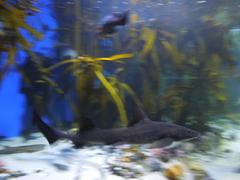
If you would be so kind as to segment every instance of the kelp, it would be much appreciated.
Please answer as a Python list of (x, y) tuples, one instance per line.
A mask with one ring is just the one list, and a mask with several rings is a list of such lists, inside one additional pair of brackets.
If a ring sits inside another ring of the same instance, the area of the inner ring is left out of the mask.
[[(121, 122), (125, 125), (129, 124), (128, 123), (128, 120), (126, 111), (122, 99), (118, 93), (118, 89), (111, 84), (106, 76), (104, 75), (102, 62), (108, 61), (112, 61), (117, 62), (123, 59), (125, 59), (133, 57), (133, 55), (131, 54), (120, 54), (109, 57), (105, 57), (97, 58), (86, 56), (87, 57), (81, 56), (75, 59), (70, 59), (62, 61), (51, 66), (46, 68), (45, 71), (47, 72), (51, 72), (58, 68), (62, 66), (65, 67), (66, 70), (71, 72), (76, 78), (76, 88), (79, 93), (80, 93), (80, 97), (79, 102), (80, 100), (85, 107), (89, 102), (91, 98), (93, 92), (94, 94), (94, 85), (95, 79), (99, 80), (99, 81), (106, 90), (110, 95), (115, 103), (119, 113)], [(82, 110), (82, 113), (84, 113), (84, 110)]]
[[(52, 87), (66, 93), (61, 85), (68, 86), (67, 90), (77, 93), (70, 101), (75, 113), (79, 113), (81, 117), (90, 112), (95, 115), (103, 112), (104, 120), (115, 114), (114, 108), (110, 116), (108, 107), (115, 108), (112, 104), (116, 104), (116, 110), (120, 117), (121, 122), (126, 125), (128, 121), (129, 105), (129, 98), (125, 95), (130, 95), (136, 104), (143, 107), (149, 113), (151, 118), (156, 119), (163, 117), (167, 117), (179, 124), (193, 126), (197, 129), (203, 128), (214, 114), (223, 112), (224, 106), (228, 101), (228, 97), (226, 93), (227, 89), (225, 82), (226, 78), (225, 74), (230, 74), (226, 67), (234, 67), (234, 61), (229, 53), (229, 45), (224, 38), (224, 30), (215, 23), (203, 21), (201, 17), (194, 18), (194, 22), (189, 22), (176, 25), (174, 20), (176, 20), (163, 11), (162, 18), (152, 24), (149, 22), (138, 22), (139, 14), (133, 12), (131, 18), (131, 24), (128, 33), (116, 33), (113, 38), (115, 49), (121, 48), (124, 52), (130, 51), (134, 52), (134, 56), (131, 54), (121, 54), (108, 57), (94, 57), (97, 53), (84, 52), (84, 47), (95, 50), (96, 43), (89, 43), (88, 35), (80, 40), (85, 38), (86, 43), (79, 40), (79, 30), (84, 34), (89, 34), (83, 23), (80, 30), (78, 24), (74, 32), (76, 40), (72, 44), (82, 54), (91, 54), (91, 56), (79, 56), (78, 58), (65, 60), (47, 67), (39, 68), (39, 78), (35, 83)], [(11, 12), (19, 15), (7, 22), (15, 28), (24, 28), (36, 37), (40, 38), (39, 34), (35, 33), (33, 29), (21, 20), (15, 24), (16, 18), (23, 18), (27, 15), (18, 11), (16, 6), (14, 9), (5, 7), (4, 12)], [(16, 35), (18, 42), (23, 48), (30, 48), (31, 44), (17, 31)], [(63, 32), (61, 36), (63, 35), (65, 42), (70, 42), (73, 36)], [(112, 73), (113, 65), (108, 72), (107, 63), (117, 64), (118, 69)], [(58, 68), (63, 69), (63, 78), (59, 81), (58, 74)], [(0, 45), (0, 50), (8, 51), (10, 46), (4, 46)], [(74, 85), (67, 85), (69, 76), (73, 79)], [(131, 6), (145, 2), (133, 0)], [(122, 59), (134, 58), (133, 61), (124, 61), (124, 66)], [(2, 13), (1, 16), (9, 17)], [(89, 21), (85, 17), (84, 22)], [(1, 6), (5, 2), (1, 1)], [(63, 12), (62, 15), (68, 17)], [(100, 105), (100, 109), (95, 107)], [(55, 77), (51, 77), (54, 73)], [(144, 23), (148, 24), (146, 27)]]
[(161, 41), (161, 43), (166, 50), (166, 52), (170, 55), (172, 60), (175, 66), (176, 65), (177, 67), (181, 66), (184, 62), (183, 62), (185, 58), (184, 56), (177, 48), (173, 43), (169, 43), (168, 41)]
[(120, 97), (116, 91), (112, 86), (107, 80), (101, 72), (101, 71), (96, 70), (95, 73), (97, 77), (101, 82), (108, 92), (109, 92), (116, 104), (117, 105), (120, 116), (120, 120), (121, 119), (123, 124), (126, 126), (128, 124), (127, 115), (127, 114), (125, 110), (124, 105)]
[(145, 42), (144, 48), (143, 49), (140, 53), (140, 56), (144, 57), (145, 56), (153, 49), (154, 44), (156, 40), (157, 35), (156, 31), (153, 30), (149, 28), (145, 27), (142, 30), (141, 36), (141, 40), (144, 40)]
[[(28, 14), (29, 11), (34, 12), (38, 12), (37, 8), (33, 7), (32, 5), (32, 1), (25, 2), (23, 1), (18, 1), (14, 4), (12, 4), (8, 1), (4, 1), (0, 1), (0, 23), (2, 24), (0, 38), (1, 42), (0, 47), (0, 53), (3, 52), (7, 52), (8, 56), (8, 60), (7, 61), (4, 65), (5, 66), (3, 69), (8, 69), (10, 66), (15, 64), (15, 55), (18, 50), (20, 44), (20, 48), (27, 49), (31, 48), (31, 45), (27, 40), (22, 34), (20, 30), (24, 30), (28, 32), (38, 39), (42, 39), (42, 35), (41, 33), (37, 31), (25, 22), (26, 17), (30, 14)], [(1, 73), (3, 78), (4, 70)]]
[[(172, 29), (162, 25), (159, 20), (160, 25), (156, 25), (145, 27), (141, 27), (133, 24), (129, 32), (129, 41), (126, 48), (136, 50), (136, 63), (128, 69), (136, 69), (133, 80), (127, 82), (140, 98), (143, 105), (153, 119), (159, 119), (160, 116), (169, 117), (175, 122), (179, 124), (192, 126), (197, 129), (201, 130), (205, 130), (208, 122), (214, 114), (222, 114), (228, 100), (226, 81), (227, 77), (234, 68), (235, 62), (230, 53), (229, 39), (225, 39), (223, 27), (215, 24), (203, 21), (200, 16), (194, 23), (198, 24), (198, 28), (193, 28), (192, 24), (185, 24), (178, 30)], [(130, 76), (134, 76), (127, 70), (123, 80), (127, 80)]]
[(65, 64), (74, 63), (95, 63), (97, 61), (116, 61), (127, 58), (131, 58), (134, 56), (131, 54), (118, 54), (120, 55), (116, 55), (109, 57), (96, 58), (88, 57), (83, 57), (79, 56), (77, 59), (73, 59), (65, 60), (55, 64), (47, 69), (50, 71), (51, 71)]

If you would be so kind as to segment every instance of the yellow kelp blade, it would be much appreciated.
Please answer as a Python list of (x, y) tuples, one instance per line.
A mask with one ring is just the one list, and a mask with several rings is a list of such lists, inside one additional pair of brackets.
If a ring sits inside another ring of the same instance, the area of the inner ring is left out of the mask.
[(43, 35), (39, 32), (35, 30), (35, 29), (31, 27), (27, 24), (25, 23), (21, 23), (23, 24), (20, 24), (22, 28), (26, 29), (26, 30), (38, 39), (42, 39), (43, 37)]
[(168, 38), (175, 39), (176, 39), (176, 35), (170, 32), (162, 30), (158, 31), (164, 36)]
[(47, 68), (50, 72), (51, 71), (63, 65), (71, 63), (79, 63), (82, 61), (78, 59), (67, 59), (69, 60), (65, 60), (55, 64)]
[(41, 81), (41, 79), (34, 82), (40, 83), (44, 83), (42, 82), (45, 81), (48, 85), (53, 87), (59, 94), (64, 94), (64, 92), (55, 81), (51, 79), (46, 76), (43, 76), (42, 79), (43, 81)]
[(19, 43), (25, 48), (31, 48), (31, 44), (18, 32), (16, 32), (17, 37), (18, 41), (18, 43)]
[(122, 88), (129, 93), (132, 97), (134, 101), (137, 105), (138, 106), (142, 108), (143, 108), (143, 106), (141, 102), (133, 90), (128, 84), (124, 83), (120, 83), (121, 88)]
[(96, 58), (93, 60), (100, 61), (114, 61), (122, 59), (131, 58), (133, 57), (133, 54), (129, 53), (127, 54), (120, 54), (109, 57)]
[(106, 89), (109, 92), (116, 104), (120, 115), (120, 119), (125, 126), (127, 126), (128, 123), (127, 114), (125, 110), (124, 104), (123, 103), (120, 97), (117, 93), (113, 86), (110, 84), (102, 73), (102, 72), (98, 70), (94, 70), (95, 74), (100, 81)]
[(56, 64), (49, 67), (48, 70), (51, 71), (63, 65), (71, 63), (78, 63), (82, 62), (91, 63), (95, 61), (113, 61), (122, 59), (131, 58), (134, 56), (131, 54), (118, 54), (120, 55), (115, 55), (110, 57), (96, 58), (87, 57), (83, 57), (76, 59), (70, 59), (62, 61)]
[(141, 36), (141, 39), (145, 41), (145, 44), (143, 49), (140, 54), (143, 57), (149, 53), (152, 49), (154, 45), (157, 35), (156, 31), (153, 30), (149, 28), (144, 27), (146, 28), (143, 28)]
[(215, 95), (217, 100), (222, 102), (226, 102), (228, 99), (225, 93), (223, 92), (218, 92), (220, 93), (216, 93), (216, 95)]
[(15, 62), (16, 48), (17, 47), (13, 47), (9, 49), (8, 52), (8, 59), (7, 64), (10, 65), (14, 64)]
[(14, 7), (10, 6), (9, 8), (8, 6), (7, 12), (10, 13), (10, 17), (9, 15), (7, 19), (8, 20), (7, 22), (10, 26), (12, 28), (16, 29), (20, 27), (24, 28), (26, 30), (37, 38), (40, 39), (42, 39), (42, 35), (41, 33), (37, 31), (26, 23), (25, 20), (26, 16), (25, 12)]
[(163, 46), (167, 51), (172, 58), (173, 62), (178, 66), (181, 66), (183, 63), (185, 57), (184, 54), (183, 54), (178, 50), (176, 46), (172, 44), (167, 41), (161, 41), (161, 43)]

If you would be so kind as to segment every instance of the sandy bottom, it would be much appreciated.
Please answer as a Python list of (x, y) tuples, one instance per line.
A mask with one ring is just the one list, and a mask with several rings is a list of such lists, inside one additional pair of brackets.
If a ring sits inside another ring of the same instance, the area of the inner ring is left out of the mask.
[[(39, 133), (33, 133), (31, 140), (25, 140), (21, 137), (5, 140), (0, 142), (0, 180), (10, 179), (29, 180), (81, 180), (115, 180), (128, 179), (157, 180), (167, 180), (162, 171), (152, 172), (141, 160), (141, 163), (132, 161), (122, 163), (130, 168), (134, 168), (142, 174), (137, 177), (124, 177), (128, 170), (122, 169), (124, 175), (117, 175), (110, 171), (111, 168), (109, 164), (118, 164), (119, 157), (123, 157), (128, 155), (128, 152), (124, 152), (117, 147), (107, 146), (91, 146), (80, 149), (73, 149), (71, 143), (66, 141), (61, 141), (50, 147), (44, 137)], [(219, 150), (213, 150), (212, 152), (201, 154), (188, 154), (191, 156), (204, 167), (204, 169), (209, 175), (209, 179), (203, 179), (206, 180), (240, 180), (240, 131), (237, 129), (234, 133), (236, 137), (235, 141), (225, 140), (221, 148), (224, 149), (228, 149), (228, 152), (222, 152)], [(16, 147), (23, 146), (27, 146), (25, 150), (19, 150), (15, 153), (1, 153), (1, 150), (6, 149), (10, 150), (12, 146)], [(184, 170), (186, 174), (181, 179), (188, 180), (195, 180), (194, 175), (188, 170)], [(142, 151), (152, 157), (150, 151), (142, 147)], [(161, 163), (162, 168), (163, 168), (174, 162), (169, 163)], [(34, 149), (34, 145), (38, 145), (39, 149)], [(6, 172), (1, 172), (1, 168), (6, 170)], [(178, 163), (182, 163), (180, 159)]]

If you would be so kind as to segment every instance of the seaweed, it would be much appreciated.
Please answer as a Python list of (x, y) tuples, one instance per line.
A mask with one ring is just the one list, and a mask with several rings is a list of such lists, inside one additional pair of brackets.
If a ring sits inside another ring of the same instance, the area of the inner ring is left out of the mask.
[(0, 42), (1, 40), (0, 49), (0, 53), (2, 52), (6, 52), (8, 57), (6, 63), (3, 63), (4, 65), (0, 72), (0, 82), (4, 76), (4, 74), (8, 71), (9, 67), (16, 64), (15, 59), (16, 52), (21, 48), (22, 49), (30, 49), (31, 45), (27, 40), (22, 34), (21, 31), (22, 29), (28, 32), (38, 39), (42, 39), (42, 34), (37, 31), (29, 25), (27, 24), (25, 20), (28, 15), (29, 17), (29, 12), (34, 12), (32, 13), (38, 12), (38, 9), (36, 8), (32, 5), (33, 1), (18, 1), (14, 4), (6, 0), (1, 0), (0, 3), (0, 25), (1, 23), (0, 32), (1, 30), (0, 37)]
[[(87, 56), (80, 56), (76, 59), (72, 59), (61, 61), (51, 66), (46, 68), (46, 71), (49, 71), (50, 73), (61, 66), (65, 66), (65, 69), (74, 75), (76, 79), (76, 89), (79, 95), (79, 101), (81, 108), (81, 113), (83, 114), (87, 111), (86, 109), (88, 104), (89, 104), (92, 97), (96, 88), (94, 84), (97, 79), (109, 94), (116, 105), (119, 113), (121, 122), (125, 125), (129, 124), (123, 101), (122, 100), (118, 93), (118, 89), (111, 83), (104, 73), (102, 62), (110, 61), (114, 61), (118, 62), (119, 60), (133, 57), (133, 54), (119, 54), (109, 57), (95, 58)], [(126, 89), (126, 85), (122, 84)], [(49, 84), (46, 80), (45, 78), (45, 82)], [(130, 89), (127, 87), (128, 91)], [(133, 94), (133, 91), (130, 93)], [(40, 79), (43, 80), (44, 82), (44, 79)]]
[[(163, 23), (164, 16), (161, 21), (157, 21), (153, 26), (144, 26), (144, 22), (140, 25), (134, 22), (129, 30), (127, 47), (125, 46), (126, 50), (135, 50), (136, 58), (134, 63), (129, 62), (123, 80), (127, 82), (137, 94), (150, 117), (157, 120), (162, 119), (170, 120), (178, 124), (192, 127), (201, 131), (208, 130), (208, 125), (214, 116), (226, 113), (229, 102), (228, 88), (225, 82), (231, 77), (230, 74), (234, 71), (237, 61), (232, 56), (230, 52), (231, 42), (226, 36), (227, 32), (226, 28), (218, 23), (212, 18), (203, 13), (200, 17), (195, 17), (188, 22), (180, 25), (173, 24), (174, 19), (167, 25)], [(194, 13), (189, 8), (187, 13)]]

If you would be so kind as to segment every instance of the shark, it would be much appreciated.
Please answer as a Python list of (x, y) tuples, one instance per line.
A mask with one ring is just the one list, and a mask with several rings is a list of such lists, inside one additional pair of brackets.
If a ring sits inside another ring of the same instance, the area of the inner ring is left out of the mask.
[(199, 132), (193, 130), (186, 127), (170, 123), (163, 122), (153, 121), (146, 115), (142, 109), (139, 111), (141, 119), (137, 122), (127, 127), (104, 129), (98, 128), (93, 125), (91, 121), (87, 121), (88, 125), (86, 129), (82, 129), (78, 133), (74, 134), (68, 133), (57, 129), (52, 127), (43, 121), (37, 112), (34, 112), (33, 119), (39, 130), (45, 137), (50, 144), (52, 144), (59, 140), (64, 139), (70, 140), (75, 146), (75, 147), (79, 148), (87, 144), (97, 143), (110, 145), (111, 144), (126, 144), (124, 143), (133, 144), (144, 144), (157, 143), (164, 147), (170, 145), (176, 141), (189, 140), (197, 138), (200, 136)]

